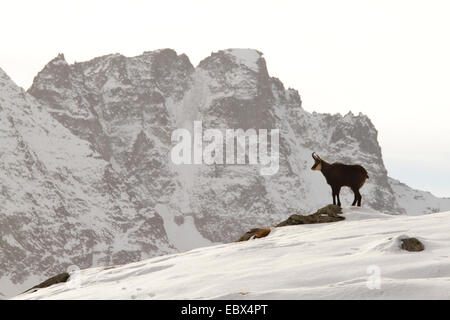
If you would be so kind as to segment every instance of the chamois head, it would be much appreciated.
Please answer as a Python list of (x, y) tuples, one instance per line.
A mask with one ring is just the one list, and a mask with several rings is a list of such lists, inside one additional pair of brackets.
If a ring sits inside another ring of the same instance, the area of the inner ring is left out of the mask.
[(322, 167), (322, 159), (314, 152), (313, 151), (312, 156), (315, 161), (315, 162), (311, 169), (314, 170), (321, 171)]

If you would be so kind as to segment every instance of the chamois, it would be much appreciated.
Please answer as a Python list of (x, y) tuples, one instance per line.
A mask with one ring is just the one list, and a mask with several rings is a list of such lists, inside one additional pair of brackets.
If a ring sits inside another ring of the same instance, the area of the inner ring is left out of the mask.
[(337, 198), (337, 205), (341, 207), (340, 196), (339, 197), (341, 188), (345, 186), (351, 188), (355, 197), (352, 206), (358, 205), (360, 208), (362, 197), (359, 190), (364, 184), (369, 177), (367, 171), (360, 165), (348, 165), (340, 163), (328, 163), (322, 159), (313, 151), (312, 156), (315, 162), (311, 169), (314, 170), (321, 171), (325, 177), (327, 182), (332, 187), (333, 204), (336, 204), (336, 196)]

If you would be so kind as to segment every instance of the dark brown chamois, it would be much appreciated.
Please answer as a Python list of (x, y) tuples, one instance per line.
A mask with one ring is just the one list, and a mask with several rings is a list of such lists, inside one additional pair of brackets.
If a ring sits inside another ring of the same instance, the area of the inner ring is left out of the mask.
[(336, 196), (337, 198), (337, 205), (341, 207), (340, 196), (340, 191), (343, 186), (348, 187), (352, 189), (355, 197), (352, 206), (358, 205), (360, 208), (362, 197), (359, 190), (364, 184), (369, 177), (367, 172), (361, 165), (348, 165), (340, 163), (334, 163), (330, 164), (320, 158), (317, 154), (313, 153), (312, 156), (315, 161), (315, 163), (311, 169), (314, 170), (321, 171), (325, 177), (327, 182), (332, 188), (333, 204), (336, 204)]

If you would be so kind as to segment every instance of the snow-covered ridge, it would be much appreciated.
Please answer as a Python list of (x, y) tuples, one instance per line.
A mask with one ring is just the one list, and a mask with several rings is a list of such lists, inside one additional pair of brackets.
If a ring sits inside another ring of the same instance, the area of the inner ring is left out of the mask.
[[(387, 215), (371, 210), (356, 208), (346, 208), (343, 215), (347, 218), (340, 222), (311, 225), (305, 225), (276, 228), (265, 238), (201, 248), (178, 254), (164, 256), (111, 268), (99, 267), (85, 270), (73, 275), (68, 283), (62, 283), (30, 293), (19, 295), (14, 299), (450, 299), (450, 293), (450, 212), (416, 217)], [(400, 248), (401, 238), (416, 237), (424, 244), (425, 250), (421, 252), (407, 252)]]

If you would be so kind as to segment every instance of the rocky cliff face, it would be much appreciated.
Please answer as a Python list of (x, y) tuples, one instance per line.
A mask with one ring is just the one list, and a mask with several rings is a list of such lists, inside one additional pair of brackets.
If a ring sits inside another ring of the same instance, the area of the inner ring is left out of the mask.
[[(311, 152), (315, 151), (327, 160), (360, 163), (368, 170), (370, 178), (362, 189), (363, 205), (388, 213), (423, 213), (450, 208), (450, 200), (439, 200), (429, 195), (416, 207), (412, 189), (401, 185), (402, 197), (395, 193), (401, 187), (388, 178), (374, 126), (366, 116), (349, 114), (344, 116), (312, 113), (303, 110), (298, 91), (284, 88), (282, 81), (269, 76), (262, 53), (255, 50), (231, 49), (213, 53), (194, 68), (188, 58), (167, 48), (130, 58), (115, 54), (69, 65), (62, 54), (51, 60), (36, 77), (27, 94), (18, 88), (3, 73), (0, 88), (1, 137), (0, 190), (1, 229), (2, 235), (0, 269), (4, 283), (20, 284), (31, 276), (39, 276), (41, 280), (60, 272), (61, 266), (72, 265), (84, 266), (121, 263), (170, 252), (221, 242), (232, 241), (255, 225), (272, 225), (295, 213), (306, 213), (328, 204), (332, 193), (321, 174), (310, 170), (312, 163)], [(175, 165), (170, 161), (171, 135), (175, 128), (192, 129), (195, 120), (203, 121), (203, 128), (280, 129), (280, 169), (274, 176), (261, 176), (257, 165)], [(345, 206), (352, 202), (353, 193), (344, 191), (342, 198)], [(411, 199), (407, 208), (402, 199)]]

